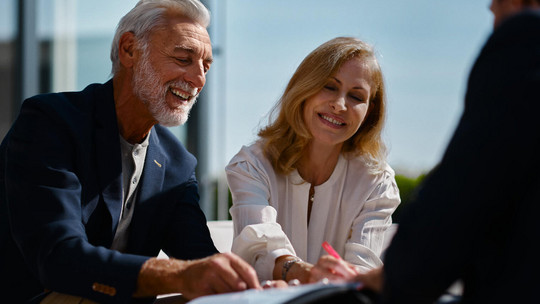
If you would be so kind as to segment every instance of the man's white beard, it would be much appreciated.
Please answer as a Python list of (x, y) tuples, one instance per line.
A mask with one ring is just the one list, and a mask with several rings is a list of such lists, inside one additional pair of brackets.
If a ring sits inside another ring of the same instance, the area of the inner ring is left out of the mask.
[[(190, 110), (196, 101), (196, 94), (197, 90), (185, 82), (181, 81), (169, 82), (162, 86), (159, 75), (153, 67), (148, 59), (148, 51), (144, 51), (141, 60), (139, 67), (134, 69), (134, 75), (132, 81), (134, 93), (147, 107), (152, 116), (162, 125), (168, 127), (176, 126), (184, 124), (188, 119)], [(174, 109), (169, 108), (166, 101), (166, 95), (171, 87), (180, 88), (187, 92), (191, 92), (191, 95), (195, 95), (187, 104)]]

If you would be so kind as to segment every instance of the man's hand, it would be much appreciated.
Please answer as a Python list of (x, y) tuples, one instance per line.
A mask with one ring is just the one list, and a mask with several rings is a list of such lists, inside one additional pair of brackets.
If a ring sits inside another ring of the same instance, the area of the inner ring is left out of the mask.
[(218, 254), (201, 260), (188, 262), (189, 264), (180, 275), (183, 288), (182, 293), (186, 298), (190, 299), (204, 295), (240, 291), (252, 288), (261, 289), (255, 270), (248, 264), (235, 254), (229, 253)]
[(220, 293), (240, 291), (252, 288), (261, 289), (255, 270), (248, 264), (235, 254), (229, 253), (218, 254), (202, 259), (189, 261), (185, 261), (174, 259), (159, 259), (153, 258), (148, 260), (140, 270), (137, 290), (133, 296), (140, 297), (153, 296), (161, 294), (174, 293), (181, 293), (186, 299), (192, 299), (200, 296)]

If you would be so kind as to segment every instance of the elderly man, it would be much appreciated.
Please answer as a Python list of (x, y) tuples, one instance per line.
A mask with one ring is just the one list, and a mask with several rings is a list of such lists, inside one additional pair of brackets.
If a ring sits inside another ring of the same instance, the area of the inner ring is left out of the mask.
[(537, 220), (540, 213), (540, 160), (540, 126), (538, 116), (540, 112), (540, 0), (493, 0), (491, 6), (494, 17), (495, 30), (483, 48), (470, 74), (463, 116), (440, 164), (429, 176), (418, 193), (416, 199), (405, 211), (398, 230), (386, 254), (384, 270), (379, 269), (358, 278), (369, 288), (382, 291), (382, 303), (433, 303), (454, 281), (461, 279), (464, 289), (462, 303), (539, 303), (537, 288), (540, 284), (540, 262), (535, 244), (540, 238), (540, 225)]
[[(92, 84), (80, 92), (38, 95), (25, 101), (19, 116), (0, 147), (0, 270), (5, 283), (1, 285), (2, 302), (13, 303), (42, 300), (52, 302), (59, 297), (70, 295), (104, 303), (124, 303), (136, 298), (152, 301), (153, 296), (166, 293), (181, 293), (188, 299), (207, 294), (235, 291), (260, 287), (253, 269), (234, 254), (218, 254), (210, 237), (205, 218), (198, 205), (198, 187), (194, 172), (196, 160), (164, 126), (180, 125), (186, 121), (191, 107), (205, 84), (205, 76), (212, 63), (211, 43), (206, 28), (209, 23), (209, 11), (197, 0), (141, 0), (120, 22), (112, 45), (113, 79), (104, 84)], [(164, 250), (171, 259), (155, 259), (160, 249)]]

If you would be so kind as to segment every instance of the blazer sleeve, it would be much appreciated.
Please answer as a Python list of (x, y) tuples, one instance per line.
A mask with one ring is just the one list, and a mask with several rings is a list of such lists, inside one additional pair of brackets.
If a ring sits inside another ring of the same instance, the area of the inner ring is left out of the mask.
[(198, 185), (194, 171), (188, 181), (177, 187), (172, 191), (172, 195), (168, 195), (167, 199), (173, 203), (173, 207), (165, 230), (165, 242), (162, 250), (171, 257), (188, 260), (202, 258), (218, 253), (211, 238), (209, 229), (206, 223), (206, 218), (199, 205)]
[(49, 103), (29, 99), (23, 106), (20, 114), (11, 132), (6, 154), (6, 195), (11, 228), (14, 239), (21, 252), (28, 267), (47, 289), (82, 296), (103, 303), (120, 303), (129, 301), (135, 289), (139, 270), (148, 257), (125, 254), (89, 243), (82, 220), (82, 212), (81, 208), (83, 191), (77, 172), (85, 162), (77, 159), (78, 155), (75, 150), (93, 148), (82, 146), (77, 137), (85, 134), (78, 134)]

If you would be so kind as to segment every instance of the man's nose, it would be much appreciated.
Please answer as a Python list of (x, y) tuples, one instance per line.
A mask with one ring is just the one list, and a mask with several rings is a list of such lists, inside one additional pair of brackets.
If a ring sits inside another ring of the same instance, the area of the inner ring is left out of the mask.
[(193, 64), (195, 65), (190, 66), (190, 67), (184, 77), (186, 82), (187, 82), (192, 86), (196, 88), (201, 89), (204, 87), (206, 81), (206, 77), (205, 68), (201, 65)]

